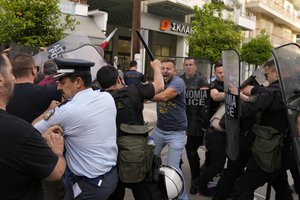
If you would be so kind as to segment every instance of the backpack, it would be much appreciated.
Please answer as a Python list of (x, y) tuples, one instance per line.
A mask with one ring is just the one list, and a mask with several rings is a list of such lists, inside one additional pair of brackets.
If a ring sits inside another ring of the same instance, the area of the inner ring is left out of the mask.
[(136, 115), (135, 109), (132, 104), (129, 97), (127, 88), (123, 88), (119, 90), (112, 91), (111, 94), (114, 98), (117, 111), (117, 120), (116, 118), (118, 132), (117, 143), (119, 152), (118, 155), (118, 168), (119, 176), (120, 180), (126, 183), (136, 183), (141, 181), (145, 179), (146, 175), (152, 168), (152, 162), (153, 158), (154, 150), (153, 146), (147, 145), (149, 128), (146, 125), (139, 123), (138, 117)]
[(252, 150), (253, 156), (258, 165), (265, 171), (271, 173), (276, 171), (281, 168), (282, 162), (282, 152), (284, 136), (275, 129), (271, 127), (258, 125), (259, 124), (254, 124), (252, 128), (252, 132), (256, 135), (252, 148)]

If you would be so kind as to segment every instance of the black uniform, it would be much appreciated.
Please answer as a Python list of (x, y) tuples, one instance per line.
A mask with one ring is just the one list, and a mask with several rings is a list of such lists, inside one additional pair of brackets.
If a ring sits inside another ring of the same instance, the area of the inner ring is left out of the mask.
[(192, 179), (193, 180), (200, 175), (200, 159), (197, 150), (203, 143), (204, 132), (203, 129), (207, 127), (207, 120), (208, 116), (203, 116), (202, 111), (207, 110), (207, 101), (204, 100), (205, 96), (207, 99), (209, 90), (200, 90), (201, 86), (202, 87), (208, 86), (207, 85), (204, 80), (199, 74), (195, 74), (192, 78), (186, 78), (185, 74), (179, 76), (184, 80), (186, 88), (186, 111), (188, 123), (187, 133), (188, 137), (187, 138), (187, 142), (185, 147), (190, 167)]
[[(116, 121), (118, 130), (118, 136), (124, 134), (120, 129), (120, 123), (139, 125), (144, 125), (143, 111), (144, 105), (144, 100), (152, 99), (155, 94), (154, 87), (152, 84), (148, 84), (134, 83), (125, 88), (110, 91), (115, 100), (116, 104), (117, 108), (117, 117)], [(136, 200), (144, 200), (161, 199), (161, 195), (159, 189), (155, 183), (147, 182), (145, 177), (142, 181), (131, 183), (125, 183), (119, 179), (117, 187), (114, 191), (109, 198), (109, 200), (120, 200), (124, 199), (125, 192), (125, 188), (131, 188), (133, 195)], [(119, 98), (128, 98), (128, 105), (118, 105), (117, 107), (117, 102)], [(118, 92), (118, 98), (117, 96), (114, 92)]]
[[(214, 200), (224, 200), (230, 196), (231, 196), (232, 191), (234, 183), (242, 174), (247, 163), (252, 154), (251, 151), (251, 147), (255, 137), (251, 130), (252, 127), (255, 122), (255, 116), (244, 117), (240, 122), (240, 126), (239, 149), (239, 157), (235, 160), (228, 159), (227, 163), (227, 167), (219, 180), (217, 184), (217, 188)], [(262, 92), (265, 87), (263, 86), (257, 86), (251, 89), (251, 95), (257, 95)], [(243, 102), (240, 103), (243, 104)]]
[[(271, 127), (277, 130), (282, 134), (286, 133), (288, 129), (288, 124), (287, 119), (285, 113), (285, 109), (280, 89), (279, 81), (275, 81), (267, 87), (259, 94), (242, 104), (242, 111), (241, 120), (251, 117), (249, 118), (254, 118), (256, 113), (261, 112), (260, 123), (262, 125)], [(261, 169), (253, 157), (250, 157), (247, 164), (247, 169), (242, 175), (240, 179), (236, 182), (234, 190), (234, 199), (252, 200), (254, 196), (254, 191), (259, 187), (264, 185), (272, 177), (276, 180), (277, 178), (283, 180), (279, 183), (274, 185), (273, 186), (276, 191), (276, 196), (280, 199), (290, 199), (291, 194), (287, 187), (287, 181), (285, 178), (285, 170), (281, 169), (271, 174)]]
[[(206, 147), (208, 151), (207, 158), (209, 157), (209, 164), (206, 165), (203, 173), (193, 182), (192, 187), (197, 189), (202, 195), (207, 196), (212, 196), (211, 192), (208, 190), (207, 185), (211, 179), (223, 170), (226, 159), (226, 136), (224, 131), (212, 126), (212, 124), (208, 127), (205, 139)], [(216, 89), (220, 92), (224, 92), (224, 83), (217, 80), (212, 82), (212, 89)], [(223, 102), (222, 101), (218, 102), (211, 100), (210, 109), (212, 110), (211, 115), (215, 114), (215, 113)]]

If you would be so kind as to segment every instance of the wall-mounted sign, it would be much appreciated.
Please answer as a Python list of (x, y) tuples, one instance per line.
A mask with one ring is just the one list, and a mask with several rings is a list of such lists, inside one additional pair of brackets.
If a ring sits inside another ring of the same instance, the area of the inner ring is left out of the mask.
[(168, 30), (181, 33), (188, 34), (192, 33), (192, 31), (191, 27), (186, 25), (180, 24), (176, 22), (172, 22), (168, 19), (165, 19), (161, 20), (160, 30), (164, 31), (168, 31)]

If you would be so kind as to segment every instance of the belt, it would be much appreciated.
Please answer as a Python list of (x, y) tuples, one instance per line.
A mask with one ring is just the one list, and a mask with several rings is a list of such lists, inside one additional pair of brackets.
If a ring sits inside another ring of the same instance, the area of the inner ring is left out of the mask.
[(94, 178), (90, 178), (83, 176), (78, 176), (74, 175), (75, 177), (75, 182), (78, 181), (82, 181), (90, 184), (95, 186), (99, 186), (100, 187), (102, 183), (102, 181), (107, 173), (109, 173), (117, 166), (113, 166), (111, 169), (111, 170), (104, 174)]

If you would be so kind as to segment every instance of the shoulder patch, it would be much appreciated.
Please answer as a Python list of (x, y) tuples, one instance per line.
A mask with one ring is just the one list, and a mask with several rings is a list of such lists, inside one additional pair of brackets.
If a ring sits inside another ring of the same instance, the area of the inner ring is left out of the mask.
[(50, 118), (55, 112), (55, 108), (54, 108), (50, 110), (44, 115), (43, 119), (46, 121), (49, 119), (50, 119)]

